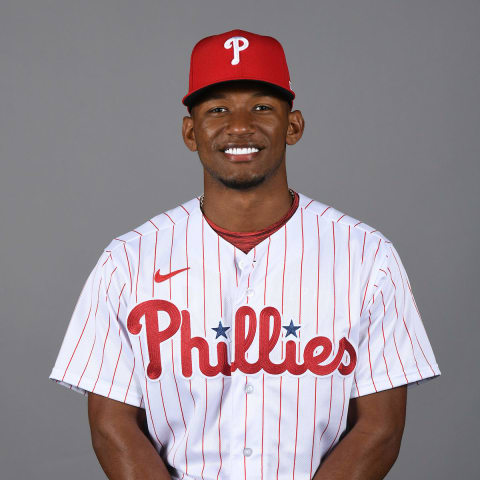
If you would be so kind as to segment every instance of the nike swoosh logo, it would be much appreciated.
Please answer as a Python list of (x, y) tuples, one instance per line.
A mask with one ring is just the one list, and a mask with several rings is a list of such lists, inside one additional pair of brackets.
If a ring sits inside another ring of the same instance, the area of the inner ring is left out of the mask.
[(155, 282), (160, 283), (184, 271), (189, 269), (191, 267), (186, 267), (163, 275), (161, 274), (159, 269), (155, 274), (154, 278)]

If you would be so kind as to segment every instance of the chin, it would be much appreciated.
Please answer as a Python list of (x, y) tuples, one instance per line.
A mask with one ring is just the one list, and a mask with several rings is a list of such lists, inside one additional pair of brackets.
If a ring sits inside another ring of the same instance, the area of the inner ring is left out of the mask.
[(257, 176), (259, 177), (241, 178), (222, 178), (218, 177), (218, 180), (225, 186), (232, 189), (239, 190), (247, 190), (255, 187), (259, 185), (264, 182), (266, 176)]

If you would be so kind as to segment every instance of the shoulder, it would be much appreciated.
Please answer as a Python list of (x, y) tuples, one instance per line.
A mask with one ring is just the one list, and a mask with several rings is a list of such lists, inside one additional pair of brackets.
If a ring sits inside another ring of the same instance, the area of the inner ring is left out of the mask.
[(341, 241), (342, 237), (347, 240), (351, 248), (360, 250), (362, 259), (370, 256), (372, 260), (385, 257), (392, 242), (378, 227), (372, 226), (357, 218), (332, 206), (310, 198), (303, 194), (299, 193), (300, 197), (299, 207), (303, 208), (305, 219), (309, 216), (314, 217), (320, 228), (323, 226), (323, 230), (337, 236), (337, 241)]
[(369, 225), (361, 220), (335, 208), (335, 207), (310, 198), (303, 194), (299, 193), (300, 197), (299, 207), (303, 207), (305, 214), (310, 215), (314, 215), (318, 217), (320, 222), (327, 222), (335, 224), (335, 228), (344, 229), (349, 229), (357, 234), (370, 236), (373, 238), (380, 239), (387, 243), (391, 243), (389, 239), (377, 228)]
[(133, 246), (137, 247), (138, 243), (143, 240), (146, 240), (155, 235), (161, 232), (169, 233), (176, 225), (179, 225), (186, 221), (190, 214), (198, 205), (198, 197), (195, 197), (177, 206), (160, 213), (149, 219), (127, 232), (113, 238), (105, 248), (103, 253), (115, 255)]

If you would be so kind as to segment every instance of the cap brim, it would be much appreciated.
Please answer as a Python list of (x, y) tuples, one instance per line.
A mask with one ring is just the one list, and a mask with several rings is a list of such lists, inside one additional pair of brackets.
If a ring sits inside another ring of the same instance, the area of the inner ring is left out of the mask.
[(241, 82), (245, 81), (250, 82), (254, 82), (266, 85), (269, 87), (280, 96), (286, 100), (291, 104), (295, 97), (295, 93), (280, 86), (272, 83), (261, 80), (253, 79), (231, 79), (233, 80), (228, 80), (214, 83), (196, 90), (187, 95), (182, 99), (182, 103), (186, 106), (189, 112), (194, 104), (202, 97), (211, 89), (218, 86), (235, 82)]

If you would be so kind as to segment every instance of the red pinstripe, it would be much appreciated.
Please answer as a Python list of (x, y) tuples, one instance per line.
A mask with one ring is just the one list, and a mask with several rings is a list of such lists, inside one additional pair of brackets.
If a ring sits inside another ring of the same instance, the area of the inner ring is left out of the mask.
[(218, 428), (219, 444), (219, 454), (220, 462), (219, 469), (217, 473), (217, 480), (218, 480), (220, 471), (222, 467), (222, 463), (221, 444), (221, 432), (220, 428), (221, 420), (222, 406), (224, 387), (224, 377), (222, 377), (222, 389), (220, 401), (219, 414)]
[(338, 218), (337, 223), (346, 215), (344, 213), (342, 216)]
[[(174, 235), (175, 225), (173, 225), (172, 230), (171, 246), (169, 264), (169, 271), (172, 272), (172, 258), (174, 239)], [(169, 281), (169, 297), (171, 300), (171, 290), (172, 292), (171, 285), (172, 279), (170, 276)]]
[(425, 355), (423, 350), (421, 346), (417, 336), (415, 331), (414, 333), (415, 333), (416, 340), (417, 338), (417, 343), (419, 346), (423, 355), (431, 370), (433, 375), (435, 375), (435, 373), (430, 363)]
[[(155, 424), (151, 411), (150, 402), (149, 403), (148, 385), (147, 378), (145, 374), (145, 384), (147, 399), (148, 410), (150, 418), (153, 428), (155, 436), (157, 440), (163, 448), (163, 444), (160, 440), (156, 431)], [(140, 349), (142, 361), (142, 365), (145, 371), (145, 365), (143, 356), (143, 352), (140, 339), (140, 336), (138, 337)]]
[[(392, 249), (391, 249), (394, 259), (397, 265), (397, 268), (400, 274), (402, 284), (403, 292), (403, 300), (404, 310), (405, 308), (406, 301), (405, 288), (405, 281), (398, 261)], [(424, 378), (423, 377), (419, 369), (414, 349), (413, 342), (406, 323), (404, 315), (402, 315), (402, 319), (410, 341), (414, 358), (416, 364), (417, 370), (421, 378), (422, 379)], [(418, 344), (418, 340), (417, 338), (417, 342)], [(391, 271), (390, 274), (391, 276)]]
[(177, 380), (176, 381), (175, 368), (174, 355), (173, 342), (173, 338), (171, 341), (171, 352), (172, 362), (173, 376), (175, 383), (180, 408), (183, 422), (185, 428), (185, 432), (187, 431), (186, 422), (184, 416), (184, 414), (182, 404), (180, 397)]
[(194, 405), (194, 412), (196, 409), (196, 404), (195, 399), (192, 392), (191, 387), (191, 379), (189, 379), (189, 383), (190, 391)]
[[(319, 226), (319, 222), (318, 215), (316, 215), (317, 227), (317, 285), (316, 308), (316, 335), (318, 335), (318, 324), (319, 302), (319, 283), (320, 261), (320, 243)], [(316, 423), (316, 409), (317, 405), (316, 401), (317, 385), (317, 377), (315, 377), (315, 389), (314, 412), (313, 428), (312, 437), (312, 449), (311, 456), (310, 473), (309, 477), (312, 478), (313, 453), (315, 441)]]
[(300, 377), (298, 377), (297, 380), (297, 401), (296, 422), (296, 431), (295, 438), (294, 459), (293, 466), (292, 479), (294, 480), (295, 476), (296, 455), (297, 444), (298, 432), (298, 420), (299, 400), (299, 389)]
[(405, 372), (404, 368), (403, 363), (399, 354), (396, 341), (395, 332), (394, 330), (393, 334), (395, 347), (397, 355), (401, 365), (404, 376), (408, 384), (408, 379)]
[(169, 215), (165, 212), (164, 213), (175, 226), (175, 223)]
[[(206, 304), (205, 295), (206, 297), (205, 290), (205, 268), (204, 245), (204, 216), (202, 215), (202, 260), (203, 282), (203, 308), (204, 330), (204, 335), (206, 338)], [(203, 472), (205, 467), (204, 444), (204, 437), (206, 418), (208, 403), (207, 405), (208, 400), (207, 381), (205, 378), (205, 397), (206, 403), (205, 407), (204, 422), (202, 433), (202, 456), (203, 462), (201, 475), (203, 480)]]
[[(114, 380), (118, 366), (119, 361), (121, 356), (123, 345), (123, 343), (120, 344), (120, 349), (119, 354), (117, 358), (116, 367), (115, 365), (114, 373), (112, 379), (111, 385), (109, 391), (107, 395), (108, 399), (110, 396), (111, 390), (113, 386)], [(120, 331), (119, 332), (120, 334)]]
[(112, 279), (113, 275), (117, 269), (117, 267), (115, 267), (111, 273), (110, 276), (110, 278), (108, 286), (106, 290), (106, 299), (108, 296), (108, 294)]
[(127, 388), (124, 399), (124, 402), (126, 402), (127, 397), (130, 386), (134, 371), (135, 367), (135, 357), (133, 357), (133, 365), (131, 374)]
[(165, 419), (167, 424), (173, 436), (173, 443), (170, 449), (167, 454), (168, 455), (171, 451), (176, 443), (176, 439), (175, 434), (168, 420), (164, 402), (163, 393), (161, 384), (161, 380), (159, 379), (158, 383), (161, 396), (163, 411), (164, 409)]
[(115, 379), (115, 376), (117, 373), (118, 364), (120, 360), (120, 357), (122, 354), (123, 343), (120, 334), (120, 321), (118, 317), (120, 313), (120, 299), (122, 296), (123, 290), (125, 287), (126, 283), (124, 283), (122, 289), (118, 298), (117, 319), (117, 323), (119, 324), (118, 329), (118, 338), (120, 338), (120, 352), (118, 353), (117, 362), (115, 365), (115, 369), (113, 372), (112, 382), (110, 385), (110, 389), (108, 393), (107, 397), (110, 397), (110, 392), (112, 391), (113, 383)]
[(317, 384), (317, 377), (315, 377), (315, 387), (314, 408), (314, 417), (313, 424), (312, 441), (311, 460), (310, 467), (310, 471), (309, 478), (312, 478), (313, 458), (313, 454), (315, 442), (316, 421), (316, 408), (317, 402), (316, 404)]
[[(263, 455), (264, 433), (264, 407), (265, 403), (264, 388), (264, 374), (262, 374), (262, 432), (261, 455), (261, 480), (263, 480)], [(269, 235), (268, 240), (267, 254), (266, 263), (265, 277), (264, 290), (264, 305), (266, 305), (266, 300), (267, 278), (269, 258), (269, 253), (271, 238)]]
[[(172, 358), (173, 379), (175, 382), (175, 387), (177, 390), (178, 403), (180, 406), (180, 412), (182, 415), (183, 425), (185, 428), (185, 436), (187, 433), (187, 424), (185, 421), (185, 417), (183, 414), (182, 402), (180, 399), (180, 393), (178, 389), (177, 376), (176, 378), (175, 371), (175, 361), (173, 357), (173, 340), (171, 340), (170, 346), (171, 344)], [(185, 471), (187, 468), (187, 462), (188, 464), (187, 455), (187, 451), (185, 447)], [(175, 455), (173, 456), (174, 460), (176, 455), (177, 455), (177, 451), (175, 451)], [(180, 447), (180, 444), (177, 446)]]
[[(245, 418), (244, 437), (244, 450), (246, 447), (247, 425), (247, 414), (248, 402), (247, 393), (245, 393)], [(244, 479), (246, 480), (246, 458), (244, 454)], [(247, 376), (245, 376), (245, 385), (247, 385)]]
[[(194, 416), (195, 418), (196, 410), (196, 404), (191, 388), (191, 379), (189, 379), (189, 383), (190, 393), (193, 401), (194, 407)], [(186, 454), (188, 443), (189, 437), (189, 433), (187, 436), (185, 448), (185, 452)], [(188, 476), (188, 463), (186, 463), (186, 470), (185, 472)]]
[(138, 284), (139, 274), (141, 263), (141, 248), (142, 234), (138, 234), (140, 235), (139, 239), (139, 243), (138, 262), (137, 273), (136, 286), (136, 290), (135, 295), (136, 303), (138, 300)]
[[(96, 341), (96, 332), (97, 334), (96, 327), (96, 316), (98, 311), (99, 301), (99, 296), (100, 286), (99, 284), (99, 289), (97, 295), (97, 303), (94, 316), (95, 325), (94, 340), (92, 347), (90, 351), (88, 359), (77, 384), (77, 388), (78, 387), (83, 376), (89, 363)], [(103, 279), (100, 279), (100, 285), (102, 280)]]
[(278, 433), (277, 454), (277, 472), (276, 476), (277, 480), (278, 480), (279, 468), (280, 457), (279, 452), (281, 430), (281, 416), (282, 386), (282, 381), (283, 377), (280, 377), (280, 392), (279, 396), (280, 400), (279, 414)]
[(105, 252), (109, 252), (109, 255), (105, 261), (102, 265), (103, 268), (104, 266), (107, 262), (110, 259), (114, 260), (112, 258), (111, 251), (107, 250), (105, 250)]
[(204, 418), (204, 422), (202, 434), (202, 454), (203, 462), (201, 476), (203, 480), (203, 473), (205, 465), (204, 446), (204, 433), (205, 429), (206, 417), (208, 405), (208, 398), (207, 383), (207, 379), (205, 379), (205, 401), (206, 401)]
[(124, 240), (116, 239), (117, 240), (123, 242), (124, 251), (126, 256), (127, 264), (129, 273), (130, 281), (130, 293), (132, 293), (133, 289), (132, 277), (131, 272), (130, 264), (127, 251), (126, 248), (126, 243)]
[(318, 215), (316, 216), (317, 224), (317, 244), (318, 248), (317, 255), (317, 291), (316, 312), (316, 333), (318, 336), (318, 324), (319, 302), (319, 283), (320, 261), (320, 243), (319, 226), (319, 222)]
[[(408, 383), (408, 379), (405, 372), (404, 368), (397, 346), (395, 334), (395, 330), (394, 328), (393, 334), (395, 347), (397, 355), (401, 365), (404, 376)], [(394, 303), (397, 320), (398, 323), (398, 313), (396, 301), (396, 287), (395, 283), (392, 278), (390, 270), (387, 268), (389, 270), (390, 274), (390, 278), (393, 284), (394, 288)], [(386, 275), (388, 274), (383, 270)]]
[(187, 268), (186, 273), (186, 302), (187, 308), (188, 310), (189, 302), (189, 277), (188, 275), (189, 271), (188, 250), (188, 232), (189, 216), (188, 215), (187, 219), (185, 235), (185, 243), (186, 263)]
[(336, 296), (335, 275), (335, 262), (336, 258), (335, 245), (335, 230), (334, 223), (332, 220), (332, 231), (333, 241), (332, 239), (333, 247), (333, 265), (332, 269), (333, 283), (333, 292), (334, 296), (333, 305), (333, 321), (332, 325), (333, 335), (333, 344), (335, 349), (335, 327), (336, 305)]
[(358, 221), (358, 223), (353, 226), (356, 227), (361, 224), (364, 223), (360, 221), (359, 223)]
[(220, 316), (223, 320), (223, 310), (222, 293), (222, 289), (221, 270), (220, 249), (220, 236), (217, 235), (217, 241), (218, 259), (219, 279), (219, 286), (220, 312)]
[(310, 201), (305, 207), (305, 209), (307, 209), (309, 205), (313, 202), (313, 199), (311, 200)]
[(375, 390), (376, 393), (377, 391), (377, 389), (373, 378), (373, 374), (371, 362), (370, 343), (370, 335), (371, 317), (371, 313), (369, 309), (369, 317), (368, 336), (368, 343), (367, 343), (369, 359), (369, 363), (371, 375), (372, 382)]
[(364, 255), (365, 242), (366, 238), (366, 230), (364, 233), (364, 237), (362, 251), (362, 258), (361, 262), (363, 265)]
[[(415, 354), (412, 340), (411, 339), (410, 334), (404, 319), (404, 317), (402, 314), (402, 320), (407, 332), (411, 345), (414, 358), (416, 364), (417, 370), (421, 378), (423, 379), (419, 369)], [(397, 321), (399, 316), (398, 313), (396, 301), (396, 285), (393, 279), (393, 277), (390, 268), (386, 267), (389, 273), (391, 281), (394, 286), (394, 302), (397, 319)], [(403, 364), (401, 361), (402, 365), (402, 369), (403, 368)], [(398, 355), (398, 351), (397, 349), (397, 353)], [(399, 358), (400, 360), (400, 355)]]
[(362, 307), (361, 305), (360, 312), (360, 316), (363, 312), (363, 306), (365, 303), (365, 297), (367, 296), (368, 284), (370, 283), (370, 279), (367, 280), (367, 285), (365, 287), (365, 292), (363, 294)]
[(78, 381), (77, 386), (78, 387), (85, 372), (90, 360), (95, 344), (96, 340), (96, 332), (95, 330), (94, 340), (86, 364)]
[(265, 391), (264, 384), (264, 374), (262, 374), (262, 433), (261, 454), (261, 480), (263, 480), (263, 455), (264, 435), (264, 406), (265, 402), (264, 389)]
[(155, 239), (154, 258), (153, 264), (152, 283), (152, 299), (155, 295), (155, 286), (154, 277), (156, 269), (156, 256), (158, 237), (158, 228), (152, 220), (149, 220), (151, 224), (155, 227), (156, 230), (155, 235)]
[(95, 393), (96, 384), (97, 384), (103, 365), (104, 356), (105, 348), (109, 333), (110, 327), (110, 315), (109, 313), (108, 320), (109, 321), (108, 326), (107, 333), (105, 339), (102, 352), (102, 357), (100, 366), (98, 374), (96, 381), (92, 390), (93, 393)]
[(350, 296), (351, 274), (351, 265), (350, 244), (350, 237), (351, 229), (349, 225), (348, 232), (348, 284), (348, 310), (349, 324), (349, 328), (347, 336), (348, 338), (350, 337), (351, 327), (351, 313)]
[(413, 296), (413, 294), (410, 283), (409, 284), (408, 279), (406, 279), (406, 282), (410, 292), (412, 300), (418, 315), (421, 319), (421, 316), (417, 306), (415, 300)]
[[(301, 215), (301, 236), (302, 242), (300, 271), (299, 292), (299, 324), (301, 327), (301, 318), (302, 296), (302, 284), (303, 270), (304, 248), (304, 240), (303, 217), (303, 210), (301, 207), (300, 211)], [(301, 332), (299, 329), (298, 333), (299, 339), (299, 347), (301, 343)], [(298, 350), (298, 361), (300, 364), (300, 347)]]
[(268, 240), (267, 254), (266, 263), (265, 277), (264, 290), (264, 305), (266, 305), (266, 298), (267, 280), (268, 268), (269, 256), (269, 252), (271, 240), (271, 238), (269, 235)]
[(186, 212), (189, 217), (190, 215), (190, 214), (183, 205), (180, 205), (182, 209)]
[(337, 432), (334, 439), (332, 443), (327, 451), (327, 455), (332, 448), (335, 443), (336, 440), (339, 433), (343, 418), (345, 403), (345, 378), (343, 378), (343, 399), (342, 412)]
[(360, 396), (360, 391), (359, 393), (358, 385), (356, 380), (356, 376), (354, 374), (354, 380), (358, 396)]
[[(282, 281), (282, 300), (281, 307), (282, 315), (283, 315), (284, 295), (284, 286), (285, 272), (286, 264), (287, 244), (287, 225), (286, 223), (284, 227), (285, 235), (285, 243), (284, 248), (285, 246), (284, 257), (284, 263)], [(283, 355), (283, 341), (282, 343), (282, 357)]]
[[(92, 296), (94, 283), (93, 279), (92, 284), (90, 296), (90, 306), (89, 311), (80, 335), (73, 352), (65, 369), (64, 373), (62, 377), (62, 381), (63, 381), (68, 370), (71, 362), (75, 354), (79, 344), (84, 332), (90, 316), (92, 305)], [(98, 309), (99, 293), (101, 284), (102, 282), (102, 278), (100, 278), (99, 286), (98, 290), (97, 299), (97, 311)], [(96, 273), (97, 268), (94, 274), (94, 278), (95, 280)], [(96, 316), (96, 311), (95, 314)]]
[(120, 349), (113, 375), (111, 384), (107, 397), (109, 397), (112, 389), (116, 373), (121, 355), (123, 346), (123, 342), (121, 340), (121, 333), (119, 317), (120, 305), (121, 305), (120, 300), (124, 289), (126, 285), (126, 283), (125, 283), (122, 288), (119, 295), (118, 300), (118, 305), (116, 317), (116, 320), (119, 325), (119, 338), (121, 343), (120, 344)]
[(326, 211), (332, 207), (328, 206), (321, 214), (320, 216), (323, 216)]
[(414, 350), (414, 348), (412, 340), (407, 326), (405, 321), (405, 317), (403, 315), (402, 317), (403, 323), (407, 332), (411, 345), (414, 358), (417, 370), (422, 380), (423, 378), (423, 377), (419, 369), (419, 368)]
[(382, 353), (386, 369), (387, 376), (392, 387), (393, 389), (393, 384), (391, 381), (389, 374), (388, 367), (385, 355), (386, 342), (385, 337), (383, 323), (384, 325), (384, 318), (386, 314), (386, 309), (384, 301), (383, 291), (380, 291), (384, 312), (384, 314), (382, 318), (382, 332), (384, 343), (384, 349)]
[(155, 240), (154, 259), (153, 264), (152, 283), (152, 297), (155, 297), (155, 284), (154, 279), (156, 268), (156, 256), (158, 237), (158, 231), (156, 231), (155, 234)]
[(204, 218), (202, 215), (202, 260), (203, 282), (203, 306), (204, 328), (204, 335), (206, 338), (206, 310), (205, 289), (205, 266), (204, 245)]
[(331, 416), (331, 411), (333, 392), (333, 376), (331, 376), (331, 390), (330, 394), (329, 411), (327, 423), (322, 432), (319, 441), (319, 445), (321, 445), (321, 441), (323, 437), (323, 436), (328, 428), (330, 422)]

